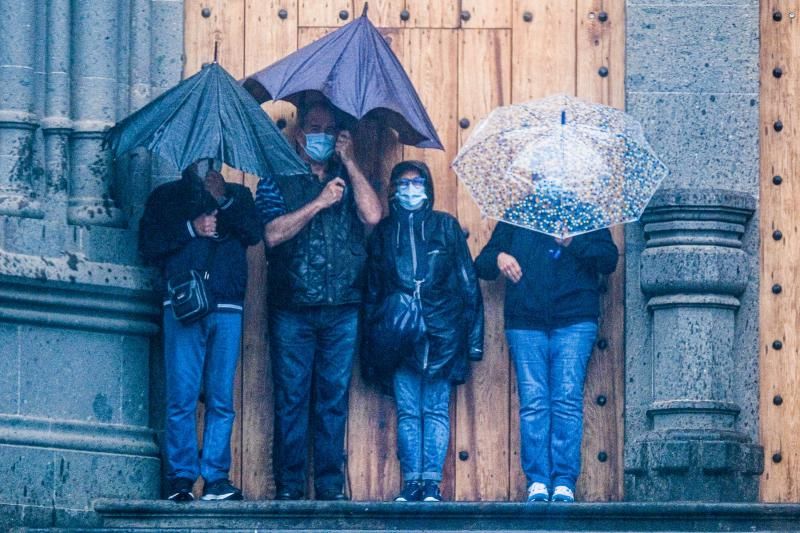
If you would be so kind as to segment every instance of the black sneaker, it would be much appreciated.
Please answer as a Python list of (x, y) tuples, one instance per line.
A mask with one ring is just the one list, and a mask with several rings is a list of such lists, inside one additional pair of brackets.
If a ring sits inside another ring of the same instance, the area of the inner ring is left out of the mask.
[(427, 502), (442, 502), (442, 497), (439, 488), (438, 483), (434, 481), (430, 480), (426, 480), (422, 492), (422, 501)]
[(419, 481), (409, 481), (405, 482), (402, 490), (398, 496), (393, 500), (396, 502), (416, 502), (421, 500), (422, 494), (422, 487)]
[(348, 499), (343, 493), (341, 489), (335, 488), (321, 488), (315, 490), (315, 499), (323, 501), (344, 501)]
[(287, 501), (294, 500), (299, 500), (303, 499), (304, 495), (303, 491), (299, 489), (287, 488), (279, 488), (276, 493), (275, 500)]
[(166, 499), (177, 502), (188, 502), (194, 500), (194, 496), (191, 491), (194, 483), (192, 480), (185, 478), (176, 478), (168, 482), (168, 495)]
[(208, 501), (239, 500), (243, 499), (241, 490), (236, 487), (227, 479), (223, 479), (205, 484), (204, 493), (201, 500)]

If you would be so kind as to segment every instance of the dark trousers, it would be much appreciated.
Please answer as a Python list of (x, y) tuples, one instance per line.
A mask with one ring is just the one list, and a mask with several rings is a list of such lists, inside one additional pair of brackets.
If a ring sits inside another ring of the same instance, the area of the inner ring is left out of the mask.
[[(343, 489), (344, 438), (348, 407), (348, 391), (357, 339), (358, 321), (358, 305), (309, 307), (299, 311), (274, 308), (270, 310), (270, 350), (273, 372), (275, 404), (273, 455), (273, 469), (278, 490), (289, 489), (302, 491), (305, 485), (306, 462), (308, 442), (309, 413), (313, 408), (314, 476), (316, 489)], [(311, 407), (312, 395), (315, 402)]]

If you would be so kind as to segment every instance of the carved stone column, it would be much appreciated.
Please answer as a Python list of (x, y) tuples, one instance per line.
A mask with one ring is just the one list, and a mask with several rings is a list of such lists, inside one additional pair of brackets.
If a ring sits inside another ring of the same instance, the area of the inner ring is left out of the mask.
[(35, 198), (31, 189), (34, 132), (38, 125), (38, 118), (35, 112), (35, 86), (33, 82), (36, 57), (36, 3), (32, 1), (19, 2), (3, 2), (0, 13), (0, 215), (39, 218), (43, 216), (40, 202)]
[[(183, 37), (183, 6), (181, 0), (0, 0), (0, 305), (0, 521), (0, 531), (23, 527), (85, 528), (99, 525), (91, 503), (98, 497), (156, 498), (160, 495), (161, 465), (157, 436), (161, 423), (159, 321), (161, 309), (156, 272), (139, 264), (136, 251), (136, 222), (151, 184), (149, 161), (137, 166), (121, 160), (115, 169), (101, 143), (105, 128), (151, 99), (155, 84), (168, 88), (180, 80)], [(111, 199), (112, 178), (120, 205)], [(35, 203), (34, 192), (41, 194), (41, 207)]]
[(72, 130), (72, 123), (70, 117), (70, 33), (71, 23), (70, 0), (51, 0), (48, 5), (47, 18), (46, 90), (45, 103), (45, 115), (41, 122), (44, 134), (45, 154), (46, 192), (48, 196), (48, 203), (61, 203), (66, 199), (69, 176), (69, 137)]
[(651, 397), (646, 412), (649, 428), (633, 445), (633, 453), (627, 454), (625, 465), (626, 496), (631, 499), (657, 501), (689, 500), (712, 501), (755, 501), (758, 493), (758, 475), (763, 471), (763, 450), (736, 426), (741, 407), (733, 376), (740, 361), (736, 361), (734, 345), (737, 312), (751, 276), (750, 259), (741, 246), (747, 222), (755, 211), (755, 199), (748, 194), (716, 190), (674, 189), (660, 192), (651, 202), (643, 218), (645, 245), (641, 258), (640, 286), (647, 299), (647, 308), (651, 314), (648, 351), (637, 356), (647, 359), (651, 368)]
[(70, 223), (80, 225), (123, 226), (125, 219), (109, 193), (113, 169), (110, 153), (101, 149), (104, 131), (116, 122), (118, 85), (117, 87), (118, 6), (116, 1), (93, 2), (80, 1), (72, 3), (72, 105), (73, 130), (71, 138), (71, 167), (68, 218)]

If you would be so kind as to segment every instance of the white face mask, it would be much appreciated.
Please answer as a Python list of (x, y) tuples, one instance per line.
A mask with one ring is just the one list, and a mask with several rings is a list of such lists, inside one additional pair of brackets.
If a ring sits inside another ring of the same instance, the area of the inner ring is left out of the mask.
[(428, 198), (425, 189), (424, 185), (409, 184), (402, 186), (398, 186), (395, 197), (402, 208), (411, 211), (415, 210), (421, 207)]

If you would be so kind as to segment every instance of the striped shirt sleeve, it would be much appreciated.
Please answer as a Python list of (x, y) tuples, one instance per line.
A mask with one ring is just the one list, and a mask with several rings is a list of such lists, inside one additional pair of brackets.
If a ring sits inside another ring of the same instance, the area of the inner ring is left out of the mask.
[(286, 205), (283, 197), (277, 185), (273, 179), (268, 177), (260, 179), (257, 185), (255, 200), (255, 204), (261, 220), (262, 224), (267, 224), (273, 220), (287, 213)]

